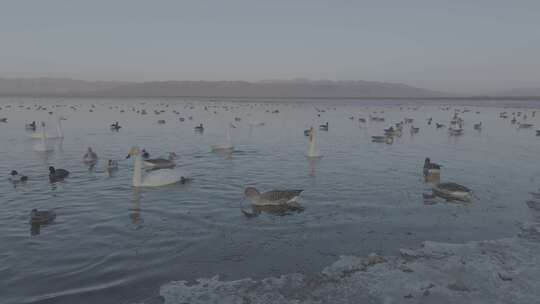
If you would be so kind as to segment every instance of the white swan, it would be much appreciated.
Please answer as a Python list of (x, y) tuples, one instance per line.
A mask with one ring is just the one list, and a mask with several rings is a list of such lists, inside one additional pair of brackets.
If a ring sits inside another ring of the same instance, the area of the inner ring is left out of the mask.
[(226, 143), (212, 145), (210, 149), (214, 152), (232, 152), (234, 149), (232, 142), (230, 131), (231, 128), (236, 128), (231, 122), (228, 127), (226, 129)]
[(45, 133), (45, 124), (43, 121), (41, 124), (41, 140), (38, 142), (34, 144), (33, 149), (38, 152), (46, 152), (53, 151), (53, 147), (49, 146), (47, 142), (47, 137)]
[[(57, 135), (47, 135), (47, 138), (52, 139), (57, 139), (64, 138), (61, 120), (66, 120), (64, 117), (60, 116), (57, 119)], [(42, 135), (42, 132), (34, 132), (36, 133), (32, 133), (30, 136), (35, 139), (41, 139)]]
[(127, 157), (134, 157), (133, 185), (135, 187), (152, 187), (163, 186), (178, 183), (178, 182), (183, 183), (186, 181), (187, 176), (182, 172), (178, 170), (168, 169), (152, 170), (154, 171), (147, 172), (143, 175), (143, 166), (141, 156), (140, 148), (135, 146), (131, 148)]
[(312, 126), (310, 129), (309, 136), (310, 143), (309, 141), (309, 147), (306, 153), (306, 157), (311, 158), (321, 158), (323, 155), (316, 149), (315, 140), (315, 130)]

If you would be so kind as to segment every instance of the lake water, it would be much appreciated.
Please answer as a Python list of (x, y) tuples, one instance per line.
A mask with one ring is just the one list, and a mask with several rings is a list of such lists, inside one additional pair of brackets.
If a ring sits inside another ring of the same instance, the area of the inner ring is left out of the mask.
[[(373, 252), (395, 255), (398, 248), (418, 246), (423, 240), (459, 242), (515, 236), (517, 223), (531, 216), (524, 203), (540, 185), (540, 137), (535, 137), (535, 130), (540, 128), (540, 109), (534, 118), (532, 111), (540, 107), (540, 103), (532, 101), (459, 101), (460, 105), (450, 105), (451, 101), (377, 100), (281, 100), (259, 99), (85, 99), (1, 98), (0, 118), (8, 117), (7, 123), (0, 123), (0, 171), (6, 175), (0, 186), (0, 303), (160, 303), (159, 287), (173, 280), (189, 280), (217, 275), (226, 280), (249, 277), (259, 278), (289, 273), (316, 273), (343, 254), (364, 255)], [(192, 179), (189, 183), (151, 189), (134, 189), (131, 183), (133, 163), (124, 157), (135, 144), (157, 157), (173, 151), (177, 154), (179, 167), (189, 172)], [(304, 211), (279, 214), (265, 212), (254, 218), (245, 217), (240, 208), (248, 206), (242, 192), (248, 184), (264, 191), (278, 189), (305, 189), (299, 202)], [(434, 205), (425, 205), (422, 195), (430, 189), (422, 180), (422, 167), (425, 156), (443, 165), (441, 179), (466, 185), (474, 191), (474, 200), (467, 205), (440, 201)], [(55, 152), (45, 153), (33, 151), (33, 141), (23, 126), (30, 121), (46, 121), (50, 134), (55, 134), (56, 115), (63, 115), (64, 141), (54, 141)], [(412, 118), (420, 133), (411, 135), (406, 124), (403, 134), (390, 145), (371, 142), (371, 137), (406, 117)], [(309, 143), (302, 131), (328, 122), (329, 132), (317, 132), (317, 144), (324, 157), (317, 161), (308, 161), (304, 155)], [(436, 130), (434, 122), (448, 123), (455, 109), (470, 109), (460, 115), (464, 120), (464, 136), (449, 136), (446, 128)], [(32, 231), (28, 215), (32, 208), (56, 210), (57, 218), (53, 223)], [(230, 132), (236, 150), (228, 157), (210, 152), (210, 145), (225, 141), (225, 128), (232, 121), (237, 127)], [(63, 182), (49, 183), (47, 168), (51, 165), (69, 170), (72, 174)], [(519, 129), (511, 123), (512, 111), (527, 113), (526, 122), (536, 124), (532, 129)], [(101, 159), (91, 170), (81, 162), (87, 147), (93, 147)], [(14, 186), (7, 178), (13, 168), (30, 177), (28, 182)], [(107, 159), (119, 159), (119, 170), (110, 177), (105, 168)], [(358, 117), (367, 118), (370, 114), (385, 117), (385, 122), (359, 123)], [(117, 120), (123, 128), (118, 132), (111, 132), (108, 125)], [(202, 134), (193, 131), (200, 122), (206, 127)], [(473, 130), (473, 124), (482, 121), (482, 131)], [(498, 118), (501, 111), (508, 112), (510, 119)], [(250, 122), (265, 122), (264, 126), (253, 126)], [(433, 125), (426, 124), (429, 117), (433, 118)], [(47, 109), (36, 111), (36, 104)], [(137, 114), (144, 108), (148, 115)]]

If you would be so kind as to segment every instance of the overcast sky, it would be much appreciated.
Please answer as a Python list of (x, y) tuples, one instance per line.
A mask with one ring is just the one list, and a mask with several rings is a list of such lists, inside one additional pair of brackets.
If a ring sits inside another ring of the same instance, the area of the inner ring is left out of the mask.
[(458, 93), (472, 93), (501, 90), (517, 87), (540, 87), (540, 0), (470, 0), (320, 1), (316, 0), (218, 1), (188, 1), (90, 0), (86, 1), (34, 0), (0, 0), (0, 77), (65, 77), (92, 80), (250, 80), (303, 78), (341, 80), (362, 80), (400, 82), (426, 88)]

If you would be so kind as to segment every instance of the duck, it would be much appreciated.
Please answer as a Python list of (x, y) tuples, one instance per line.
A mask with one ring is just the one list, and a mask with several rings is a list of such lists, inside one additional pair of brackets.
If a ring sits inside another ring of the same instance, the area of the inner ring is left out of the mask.
[(540, 130), (536, 130), (536, 136), (540, 136)]
[(518, 128), (522, 129), (527, 128), (531, 128), (535, 125), (528, 123), (519, 123), (519, 124)]
[(142, 149), (142, 151), (141, 155), (143, 159), (149, 159), (150, 155), (149, 152), (148, 152), (144, 149)]
[(166, 169), (154, 170), (147, 172), (143, 175), (142, 169), (143, 165), (142, 164), (141, 153), (140, 149), (136, 145), (129, 150), (127, 158), (134, 157), (134, 164), (132, 184), (135, 187), (155, 187), (169, 185), (179, 183), (185, 183), (187, 180), (187, 176), (183, 172), (176, 170), (170, 169)]
[(195, 127), (194, 130), (198, 132), (203, 132), (204, 130), (203, 124), (201, 123), (200, 125)]
[(118, 121), (116, 121), (116, 122), (110, 125), (110, 129), (114, 131), (119, 131), (122, 127), (120, 126)]
[(7, 123), (7, 118), (0, 118), (0, 122), (3, 123)]
[(225, 143), (212, 145), (211, 148), (212, 152), (230, 152), (235, 149), (234, 148), (231, 137), (230, 130), (232, 128), (237, 128), (231, 122), (226, 129), (226, 141)]
[(61, 181), (62, 180), (69, 176), (69, 171), (68, 171), (64, 169), (57, 169), (52, 166), (50, 166), (49, 169), (49, 178), (51, 182)]
[(158, 124), (164, 124), (167, 122), (164, 120), (158, 120)]
[(309, 137), (311, 133), (312, 128), (304, 130), (304, 136)]
[(15, 183), (18, 182), (26, 182), (28, 179), (28, 177), (24, 175), (20, 175), (16, 170), (12, 170), (10, 173), (10, 175), (9, 180)]
[(330, 123), (326, 122), (327, 123), (319, 126), (319, 130), (324, 131), (328, 131), (329, 129), (329, 124)]
[(473, 126), (475, 130), (481, 130), (482, 126), (482, 122), (478, 122), (480, 123), (473, 124), (475, 125)]
[(310, 129), (309, 136), (309, 145), (308, 150), (307, 150), (305, 155), (309, 158), (321, 158), (323, 155), (316, 149), (315, 134), (315, 130), (312, 126)]
[(456, 183), (450, 182), (445, 183), (439, 183), (433, 187), (433, 194), (442, 198), (450, 200), (456, 200), (465, 202), (469, 202), (471, 198), (471, 193), (472, 191), (468, 188), (462, 185)]
[(253, 205), (258, 206), (273, 206), (284, 205), (295, 202), (303, 191), (304, 190), (275, 190), (261, 193), (254, 187), (247, 187), (244, 192), (245, 196), (250, 199)]
[(168, 159), (160, 158), (151, 159), (147, 159), (143, 160), (144, 167), (147, 168), (158, 169), (169, 168), (173, 168), (176, 166), (176, 162), (174, 161), (177, 157), (176, 153), (172, 152), (171, 151), (168, 155)]
[(106, 169), (109, 171), (114, 171), (118, 170), (118, 161), (116, 160), (109, 159), (107, 163), (107, 165)]
[(450, 135), (459, 136), (457, 135), (462, 135), (463, 133), (463, 129), (461, 127), (457, 128), (453, 128), (451, 126), (448, 130)]
[(36, 123), (35, 121), (31, 122), (33, 123), (25, 124), (25, 128), (26, 130), (30, 130), (35, 131), (36, 129)]
[(445, 127), (445, 125), (444, 124), (436, 123), (436, 128), (439, 129)]
[(39, 211), (36, 209), (32, 209), (30, 215), (30, 224), (37, 225), (48, 224), (52, 222), (56, 218), (56, 214), (55, 212), (51, 210)]
[(93, 151), (91, 147), (88, 147), (87, 151), (84, 156), (83, 158), (83, 162), (88, 165), (95, 165), (97, 162), (98, 158), (97, 154)]
[(43, 121), (41, 124), (41, 140), (38, 142), (34, 144), (33, 149), (38, 152), (49, 152), (54, 150), (52, 146), (48, 145), (46, 133), (45, 135), (45, 124)]
[(411, 129), (410, 129), (412, 134), (418, 133), (419, 131), (419, 127), (415, 127), (412, 125), (411, 124)]
[(393, 142), (393, 138), (394, 137), (385, 135), (386, 136), (371, 136), (371, 141), (374, 142), (379, 143), (383, 143), (392, 144)]
[(424, 176), (427, 176), (429, 174), (440, 174), (441, 165), (440, 165), (436, 163), (432, 163), (430, 160), (430, 158), (425, 158), (425, 160), (423, 168), (423, 172)]

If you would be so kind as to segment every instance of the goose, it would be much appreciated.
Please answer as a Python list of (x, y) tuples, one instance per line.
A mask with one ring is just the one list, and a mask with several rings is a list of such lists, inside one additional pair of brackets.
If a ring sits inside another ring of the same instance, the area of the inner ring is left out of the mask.
[[(62, 121), (67, 119), (63, 118), (65, 117), (59, 116), (57, 119), (57, 135), (47, 135), (46, 137), (49, 139), (59, 139), (64, 138), (62, 125)], [(30, 135), (32, 136), (31, 137), (35, 139), (40, 139), (43, 137), (43, 133), (34, 133)]]
[(38, 152), (48, 152), (53, 151), (53, 148), (52, 147), (48, 145), (46, 133), (45, 135), (45, 124), (43, 121), (41, 124), (41, 138), (40, 142), (35, 143), (33, 147), (34, 150)]
[(330, 123), (326, 122), (327, 123), (319, 126), (319, 130), (324, 131), (328, 131), (329, 129), (329, 124)]
[(451, 182), (441, 183), (434, 186), (433, 190), (433, 194), (445, 199), (452, 200), (456, 200), (465, 202), (469, 202), (471, 198), (471, 190), (464, 186)]
[(315, 131), (313, 127), (310, 128), (309, 143), (309, 147), (306, 153), (306, 157), (311, 158), (320, 158), (323, 156), (317, 149), (316, 151), (315, 142)]
[(10, 181), (15, 183), (18, 182), (26, 182), (28, 179), (28, 177), (24, 175), (20, 175), (16, 170), (11, 170), (9, 179)]
[(234, 150), (234, 145), (233, 147), (230, 131), (231, 128), (237, 128), (232, 124), (230, 123), (228, 127), (226, 129), (226, 143), (212, 145), (210, 149), (214, 152), (229, 152), (233, 150)]
[(145, 168), (160, 169), (169, 168), (173, 168), (176, 166), (176, 162), (174, 161), (177, 157), (176, 153), (172, 152), (170, 152), (167, 159), (162, 158), (148, 159), (143, 160), (143, 164)]
[(141, 152), (137, 146), (133, 146), (129, 151), (127, 158), (134, 157), (133, 185), (135, 187), (152, 187), (163, 186), (178, 183), (185, 183), (187, 179), (185, 174), (177, 170), (169, 169), (163, 169), (150, 171), (143, 175), (142, 168)]
[(52, 166), (50, 166), (49, 169), (49, 178), (51, 182), (54, 182), (62, 180), (69, 176), (69, 171), (68, 171), (64, 169), (56, 169)]
[(252, 187), (247, 187), (244, 192), (245, 196), (250, 199), (253, 205), (258, 206), (272, 206), (283, 205), (291, 203), (296, 201), (299, 196), (304, 190), (276, 190), (260, 193), (256, 188)]
[(43, 211), (39, 211), (36, 209), (32, 209), (31, 213), (30, 214), (30, 224), (38, 225), (51, 223), (56, 218), (56, 214), (53, 210), (47, 211), (49, 210)]
[(427, 176), (429, 174), (440, 174), (440, 171), (441, 167), (439, 164), (433, 163), (430, 161), (430, 158), (426, 158), (425, 161), (423, 168), (423, 172), (424, 176)]
[(88, 165), (94, 165), (97, 163), (98, 157), (96, 153), (91, 149), (93, 148), (88, 147), (87, 151), (83, 158), (83, 162)]

